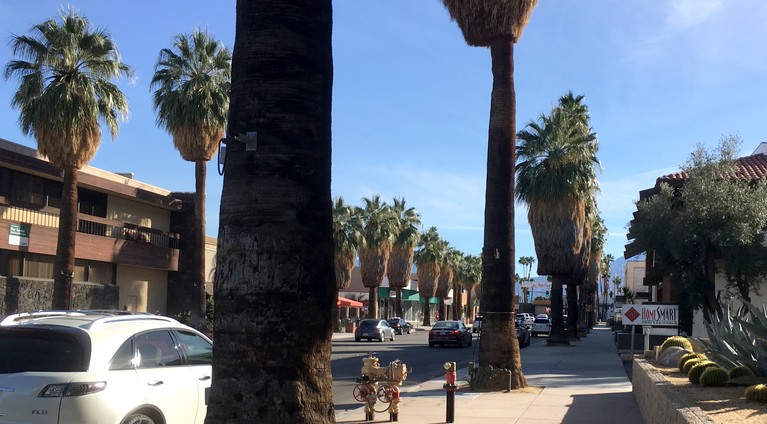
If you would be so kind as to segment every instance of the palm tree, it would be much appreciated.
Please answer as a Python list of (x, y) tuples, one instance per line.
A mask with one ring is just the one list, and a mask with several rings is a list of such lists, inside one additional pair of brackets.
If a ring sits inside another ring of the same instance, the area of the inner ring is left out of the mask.
[[(333, 213), (334, 264), (336, 288), (337, 297), (339, 291), (347, 289), (350, 285), (352, 280), (352, 272), (355, 266), (355, 260), (357, 252), (357, 244), (360, 235), (359, 222), (359, 217), (356, 213), (358, 208), (346, 204), (343, 197), (337, 197), (334, 201), (332, 215)], [(340, 320), (338, 307), (335, 307), (335, 322), (339, 324)]]
[[(590, 131), (586, 132), (576, 119), (572, 119), (568, 111), (560, 106), (554, 109), (550, 116), (542, 115), (537, 122), (530, 122), (526, 128), (518, 134), (519, 163), (517, 169), (517, 199), (528, 205), (528, 220), (532, 229), (538, 262), (537, 274), (551, 276), (552, 327), (548, 344), (569, 344), (562, 319), (562, 284), (569, 280), (574, 286), (583, 282), (588, 263), (590, 237), (585, 208), (593, 195), (596, 179), (595, 168), (599, 163), (596, 157), (596, 134)], [(576, 290), (568, 290), (568, 299), (577, 303)], [(570, 327), (574, 328), (577, 337), (575, 322), (571, 321)]]
[(195, 166), (194, 228), (192, 284), (197, 299), (192, 304), (192, 322), (199, 327), (205, 314), (206, 294), (204, 268), (205, 241), (206, 164), (218, 150), (218, 145), (224, 134), (229, 104), (229, 95), (231, 80), (231, 56), (228, 50), (208, 33), (197, 30), (190, 34), (181, 34), (174, 37), (172, 48), (165, 48), (160, 51), (150, 88), (154, 89), (153, 102), (157, 116), (156, 123), (172, 136), (174, 145), (184, 160), (194, 162)]
[(396, 290), (395, 309), (397, 316), (403, 317), (402, 298), (402, 289), (410, 284), (412, 272), (414, 249), (418, 241), (420, 234), (419, 230), (421, 225), (420, 216), (413, 207), (407, 208), (406, 199), (394, 197), (392, 209), (397, 218), (397, 231), (387, 265), (387, 276), (389, 283), (389, 287)]
[(449, 245), (449, 243), (443, 240), (442, 247), (443, 251), (440, 264), (440, 273), (435, 296), (440, 299), (439, 312), (440, 319), (448, 319), (447, 308), (445, 302), (453, 285), (454, 267), (456, 264), (457, 259), (460, 255), (460, 253)]
[(31, 28), (32, 36), (14, 35), (11, 40), (12, 54), (20, 59), (9, 61), (4, 71), (5, 79), (18, 78), (19, 84), (10, 104), (20, 111), (19, 122), (22, 132), (35, 138), (39, 152), (48, 158), (52, 165), (62, 171), (63, 179), (56, 256), (53, 269), (54, 291), (52, 307), (56, 309), (73, 309), (73, 283), (78, 206), (78, 171), (94, 157), (101, 139), (100, 121), (106, 124), (113, 139), (117, 136), (120, 119), (128, 115), (127, 99), (112, 81), (121, 76), (131, 77), (132, 72), (128, 66), (122, 63), (117, 47), (106, 30), (92, 27), (90, 21), (71, 8), (62, 13), (59, 20), (50, 19)]
[(585, 286), (586, 296), (584, 300), (584, 304), (588, 304), (591, 308), (583, 308), (584, 312), (589, 309), (593, 312), (588, 314), (584, 321), (587, 328), (591, 328), (595, 325), (594, 317), (598, 309), (598, 282), (600, 275), (600, 269), (603, 251), (606, 241), (607, 230), (604, 225), (604, 221), (598, 213), (592, 215), (590, 220), (591, 234), (591, 249), (589, 259), (587, 278)]
[(612, 254), (607, 254), (602, 257), (600, 264), (600, 271), (602, 279), (602, 294), (605, 305), (605, 310), (602, 311), (603, 319), (606, 312), (606, 303), (610, 289), (609, 291), (610, 279), (610, 267), (611, 263), (615, 260)]
[(370, 198), (363, 198), (363, 207), (357, 210), (361, 217), (361, 233), (358, 245), (360, 262), (360, 269), (363, 286), (369, 289), (369, 295), (368, 318), (378, 318), (378, 289), (381, 285), (386, 274), (386, 268), (394, 239), (398, 231), (398, 217), (387, 203), (381, 200), (379, 195), (375, 195)]
[(423, 325), (427, 326), (431, 325), (431, 314), (429, 300), (435, 296), (440, 274), (440, 266), (444, 249), (444, 242), (440, 237), (436, 227), (430, 227), (427, 231), (421, 234), (417, 248), (414, 252), (414, 260), (417, 265), (418, 291), (424, 303), (423, 308)]
[[(472, 384), (479, 390), (496, 390), (526, 387), (527, 383), (521, 371), (521, 364), (513, 317), (514, 303), (514, 184), (516, 117), (516, 103), (513, 74), (514, 68), (513, 51), (536, 5), (538, 0), (442, 0), (452, 19), (456, 21), (467, 43), (472, 46), (490, 47), (493, 81), (488, 140), (488, 149), (483, 256), (483, 310), (495, 312), (484, 316), (483, 330), (496, 336), (481, 338), (479, 354), (480, 368)], [(496, 374), (509, 372), (513, 375), (512, 381), (500, 385), (501, 378), (493, 378)]]
[[(523, 281), (531, 281), (531, 274), (532, 266), (535, 262), (535, 258), (532, 256), (523, 256), (519, 258), (518, 262), (523, 268), (523, 277), (520, 279)], [(530, 289), (523, 287), (524, 299), (523, 303), (528, 303), (528, 293)]]
[(289, 0), (238, 2), (232, 62), (232, 81), (218, 238), (219, 261), (214, 288), (215, 307), (213, 377), (206, 423), (285, 422), (302, 424), (334, 422), (331, 362), (333, 308), (337, 301), (334, 274), (331, 181), (331, 121), (333, 72), (332, 45), (332, 1), (320, 0), (299, 3)]
[(461, 283), (468, 293), (467, 300), (467, 317), (470, 321), (474, 320), (473, 306), (474, 300), (472, 297), (472, 292), (479, 289), (479, 282), (481, 281), (482, 271), (481, 256), (469, 255), (464, 255), (461, 261)]

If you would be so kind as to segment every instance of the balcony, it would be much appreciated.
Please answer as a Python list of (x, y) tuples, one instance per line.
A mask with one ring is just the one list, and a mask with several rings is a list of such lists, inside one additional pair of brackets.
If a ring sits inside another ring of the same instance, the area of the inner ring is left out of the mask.
[[(115, 263), (177, 271), (180, 242), (180, 235), (80, 213), (77, 220), (77, 235), (76, 258), (100, 260)], [(30, 235), (29, 245), (20, 250), (43, 254), (55, 255), (59, 221), (59, 214), (44, 210), (54, 208), (44, 207), (39, 210), (0, 203), (0, 248), (19, 248), (15, 246), (9, 246), (7, 234), (9, 223), (24, 223), (32, 225), (33, 229)]]

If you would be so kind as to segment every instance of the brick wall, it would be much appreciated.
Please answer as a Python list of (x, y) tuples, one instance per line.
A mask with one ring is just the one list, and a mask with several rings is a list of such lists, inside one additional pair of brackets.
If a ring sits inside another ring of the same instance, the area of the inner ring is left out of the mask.
[[(0, 317), (15, 313), (52, 309), (53, 280), (45, 279), (10, 277), (0, 277)], [(118, 309), (119, 289), (116, 285), (108, 285), (93, 283), (74, 283), (74, 298), (73, 309)]]

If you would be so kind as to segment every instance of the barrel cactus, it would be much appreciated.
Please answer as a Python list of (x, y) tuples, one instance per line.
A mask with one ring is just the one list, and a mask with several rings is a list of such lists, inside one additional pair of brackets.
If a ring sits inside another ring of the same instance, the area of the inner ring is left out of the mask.
[(718, 366), (715, 362), (711, 361), (702, 361), (692, 367), (689, 371), (688, 376), (689, 381), (694, 384), (700, 384), (700, 377), (707, 368)]
[(659, 357), (663, 352), (663, 351), (669, 347), (673, 346), (677, 346), (688, 351), (693, 351), (692, 346), (690, 342), (686, 337), (680, 336), (673, 336), (668, 338), (663, 342), (658, 351)]
[(704, 372), (700, 375), (699, 380), (700, 384), (705, 387), (723, 386), (728, 382), (729, 376), (727, 370), (718, 366), (713, 366), (704, 370)]
[(744, 393), (746, 400), (764, 403), (767, 403), (767, 384), (757, 384), (759, 385), (754, 385), (747, 388)]
[(729, 379), (734, 379), (740, 377), (755, 377), (754, 372), (750, 368), (743, 366), (738, 366), (729, 370)]
[(706, 356), (702, 354), (693, 352), (682, 356), (678, 364), (678, 367), (681, 372), (684, 372), (684, 366), (689, 360), (696, 359), (706, 359)]
[(706, 359), (700, 358), (694, 358), (689, 360), (683, 365), (682, 372), (686, 375), (688, 375), (691, 369), (696, 365), (704, 361), (706, 361)]

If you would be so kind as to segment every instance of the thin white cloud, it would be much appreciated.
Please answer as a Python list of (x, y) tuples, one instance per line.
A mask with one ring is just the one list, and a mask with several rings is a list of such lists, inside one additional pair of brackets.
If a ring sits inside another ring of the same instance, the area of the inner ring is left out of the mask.
[(710, 19), (722, 7), (722, 0), (674, 0), (669, 3), (666, 19), (668, 28), (672, 30), (684, 30), (692, 27), (701, 25)]

